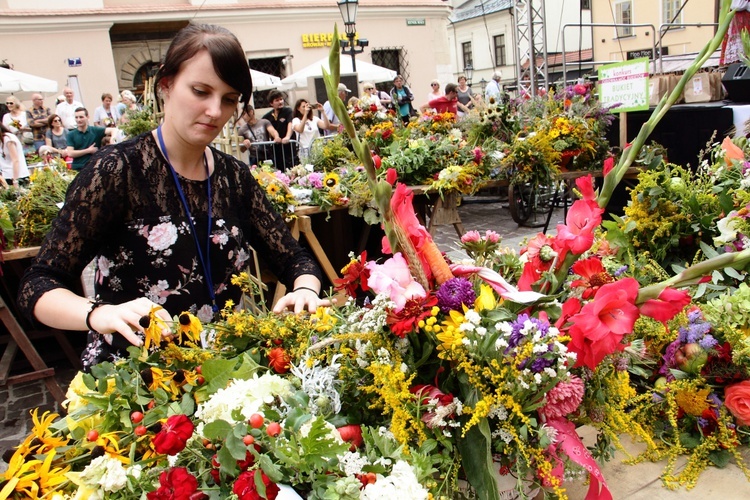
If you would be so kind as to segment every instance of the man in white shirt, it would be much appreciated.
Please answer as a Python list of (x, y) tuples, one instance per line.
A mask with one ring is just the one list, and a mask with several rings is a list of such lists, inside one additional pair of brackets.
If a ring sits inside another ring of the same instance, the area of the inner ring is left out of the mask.
[(502, 79), (502, 74), (500, 71), (496, 71), (493, 75), (485, 90), (485, 100), (489, 103), (491, 98), (494, 98), (494, 102), (500, 101), (502, 93), (502, 89), (500, 86), (500, 82)]
[[(329, 128), (325, 131), (325, 135), (329, 135), (333, 132), (337, 131), (340, 124), (341, 123), (339, 119), (335, 114), (330, 102), (327, 100), (323, 107), (323, 111), (327, 116), (329, 123)], [(338, 86), (337, 90), (339, 98), (344, 102), (345, 106), (348, 106), (347, 97), (351, 90), (347, 88), (345, 84), (341, 83)]]
[(63, 89), (63, 93), (65, 100), (57, 105), (55, 113), (61, 118), (63, 127), (68, 130), (74, 129), (77, 127), (75, 117), (75, 110), (84, 106), (78, 100), (74, 100), (74, 91), (67, 87)]

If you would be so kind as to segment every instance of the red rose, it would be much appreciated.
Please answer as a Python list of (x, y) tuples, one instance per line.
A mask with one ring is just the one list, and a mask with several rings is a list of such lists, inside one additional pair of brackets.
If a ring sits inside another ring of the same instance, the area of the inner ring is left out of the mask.
[(274, 483), (261, 471), (257, 470), (246, 471), (239, 475), (233, 486), (232, 492), (239, 497), (239, 500), (263, 500), (264, 498), (257, 491), (255, 483), (255, 474), (260, 472), (262, 481), (266, 490), (266, 494), (265, 498), (269, 500), (275, 500), (279, 492), (279, 487)]
[(269, 366), (277, 373), (282, 374), (288, 372), (290, 368), (290, 364), (291, 360), (288, 354), (285, 349), (280, 347), (277, 347), (270, 350), (268, 354)]
[(742, 425), (750, 426), (750, 380), (746, 380), (725, 388), (725, 407), (734, 415), (738, 422)]
[(198, 491), (198, 482), (196, 478), (188, 472), (186, 468), (182, 467), (177, 467), (161, 473), (159, 479), (160, 487), (155, 491), (147, 493), (148, 500), (194, 500), (206, 498), (205, 494)]
[(169, 455), (175, 455), (184, 449), (187, 441), (193, 433), (194, 425), (186, 415), (179, 414), (168, 417), (167, 421), (162, 427), (161, 431), (156, 434), (153, 439), (154, 448), (157, 453)]

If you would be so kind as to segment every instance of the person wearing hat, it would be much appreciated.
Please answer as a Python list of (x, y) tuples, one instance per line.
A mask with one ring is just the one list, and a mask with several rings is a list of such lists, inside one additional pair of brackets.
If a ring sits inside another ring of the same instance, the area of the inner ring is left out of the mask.
[(408, 123), (412, 114), (415, 112), (412, 103), (414, 97), (408, 86), (404, 85), (404, 78), (400, 75), (396, 75), (393, 81), (394, 85), (390, 92), (391, 97), (393, 104), (404, 124)]
[[(341, 122), (335, 114), (330, 101), (326, 101), (323, 107), (323, 110), (328, 119), (329, 125), (328, 130), (326, 130), (326, 135), (329, 135), (331, 131), (338, 131)], [(344, 83), (340, 83), (337, 89), (339, 98), (346, 104), (348, 95), (351, 91)]]

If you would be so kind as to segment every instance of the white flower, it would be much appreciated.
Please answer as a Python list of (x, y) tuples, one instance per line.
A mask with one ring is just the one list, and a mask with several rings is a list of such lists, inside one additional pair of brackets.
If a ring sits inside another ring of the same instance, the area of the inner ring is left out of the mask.
[(376, 482), (368, 485), (363, 489), (360, 495), (360, 499), (365, 500), (376, 500), (402, 498), (412, 500), (425, 500), (430, 497), (428, 491), (418, 482), (413, 470), (409, 464), (403, 461), (398, 461), (393, 467), (390, 476), (384, 477), (378, 474)]
[(728, 215), (717, 222), (717, 228), (720, 232), (720, 236), (714, 237), (714, 244), (718, 246), (728, 244), (734, 242), (737, 236), (740, 221), (737, 216), (736, 212), (732, 211)]
[(108, 455), (103, 455), (93, 460), (82, 472), (80, 477), (86, 484), (97, 488), (106, 492), (115, 492), (124, 488), (127, 483), (127, 472), (123, 465), (119, 460), (112, 458)]
[(339, 467), (341, 471), (348, 475), (353, 475), (362, 473), (363, 467), (371, 464), (370, 463), (367, 457), (361, 455), (357, 451), (353, 452), (347, 452), (343, 455), (339, 455)]
[(148, 245), (155, 250), (160, 251), (166, 250), (176, 242), (178, 233), (175, 225), (169, 222), (165, 222), (155, 226), (148, 232), (147, 239)]
[(467, 311), (464, 317), (468, 321), (474, 325), (479, 325), (481, 321), (481, 316), (474, 310), (472, 309)]
[[(254, 413), (258, 413), (264, 404), (272, 404), (277, 396), (284, 397), (292, 394), (293, 389), (291, 384), (287, 379), (267, 373), (259, 377), (255, 375), (249, 380), (234, 380), (224, 389), (220, 389), (208, 400), (199, 406), (195, 415), (205, 423), (209, 423), (218, 420), (223, 420), (231, 424), (244, 422)], [(241, 420), (235, 420), (231, 415), (236, 409), (241, 411)]]

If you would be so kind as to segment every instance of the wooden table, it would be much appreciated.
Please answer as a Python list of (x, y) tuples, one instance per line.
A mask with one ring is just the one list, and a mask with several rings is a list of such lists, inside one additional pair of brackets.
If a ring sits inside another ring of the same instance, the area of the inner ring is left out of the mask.
[[(75, 368), (80, 368), (80, 361), (64, 332), (55, 329), (27, 331), (21, 326), (13, 312), (0, 295), (0, 320), (11, 336), (4, 336), (7, 344), (0, 361), (0, 386), (8, 385), (41, 379), (43, 379), (49, 391), (60, 405), (65, 399), (65, 395), (55, 377), (54, 368), (47, 366), (32, 343), (32, 339), (54, 336)], [(20, 260), (33, 257), (38, 253), (39, 247), (30, 247), (2, 252), (4, 272), (9, 271), (11, 266)], [(32, 371), (20, 375), (9, 376), (12, 363), (19, 348), (32, 367)]]

